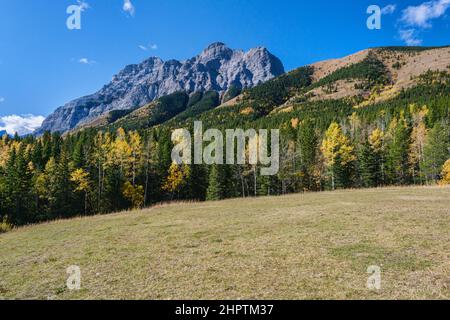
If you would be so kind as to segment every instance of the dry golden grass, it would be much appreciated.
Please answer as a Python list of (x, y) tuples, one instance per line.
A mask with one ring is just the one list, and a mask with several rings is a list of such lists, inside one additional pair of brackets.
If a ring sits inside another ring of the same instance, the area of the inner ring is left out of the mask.
[[(172, 204), (141, 211), (60, 221), (22, 228), (0, 235), (0, 298), (75, 299), (421, 299), (449, 299), (450, 282), (450, 188), (429, 187), (425, 188), (397, 188), (345, 191), (217, 202)], [(66, 268), (71, 265), (79, 265), (82, 273), (81, 291), (71, 291), (66, 288)], [(366, 289), (367, 267), (371, 265), (379, 265), (382, 271), (382, 288), (378, 292)]]

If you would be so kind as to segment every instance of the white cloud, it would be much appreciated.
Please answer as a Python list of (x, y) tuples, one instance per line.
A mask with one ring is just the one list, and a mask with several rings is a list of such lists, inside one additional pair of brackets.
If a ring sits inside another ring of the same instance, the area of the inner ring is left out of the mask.
[(417, 6), (410, 6), (403, 10), (402, 15), (401, 21), (410, 26), (424, 28), (431, 28), (432, 26), (430, 20), (436, 19), (444, 15), (446, 11), (450, 6), (450, 0), (436, 0), (434, 1), (425, 2)]
[(431, 20), (437, 19), (445, 15), (448, 8), (450, 8), (450, 0), (434, 0), (425, 2), (417, 6), (409, 6), (402, 11), (402, 15), (400, 19), (401, 25), (400, 24), (399, 34), (400, 38), (409, 46), (415, 46), (422, 45), (423, 40), (418, 37), (421, 30), (432, 28)]
[(390, 4), (388, 5), (381, 9), (383, 10), (381, 11), (383, 15), (387, 15), (392, 14), (394, 13), (396, 9), (396, 5), (392, 4)]
[(405, 30), (401, 30), (399, 31), (400, 37), (408, 46), (419, 46), (422, 44), (422, 40), (417, 38), (416, 31), (413, 29), (407, 29)]
[(4, 130), (9, 134), (13, 135), (17, 132), (20, 135), (24, 135), (29, 134), (33, 132), (40, 127), (45, 119), (43, 116), (25, 115), (20, 116), (18, 115), (11, 115), (9, 116), (0, 117), (0, 131)]
[(91, 60), (87, 58), (82, 58), (77, 61), (81, 64), (92, 64), (97, 63), (93, 60)]
[(134, 16), (135, 10), (135, 8), (131, 1), (132, 0), (124, 0), (123, 9), (124, 11), (128, 13), (132, 16)]
[(139, 45), (138, 47), (143, 50), (145, 51), (152, 50), (157, 50), (158, 48), (159, 47), (155, 44), (148, 44), (150, 45), (145, 46), (147, 45)]

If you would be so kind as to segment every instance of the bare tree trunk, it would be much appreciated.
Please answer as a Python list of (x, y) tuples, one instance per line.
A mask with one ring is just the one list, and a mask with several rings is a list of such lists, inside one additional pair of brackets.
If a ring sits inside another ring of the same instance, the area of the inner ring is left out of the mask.
[(85, 202), (84, 200), (85, 204), (84, 202), (85, 210), (85, 215), (87, 215), (88, 198), (88, 193), (89, 192), (85, 191), (85, 200), (84, 198)]
[(149, 179), (149, 175), (150, 151), (150, 142), (147, 142), (146, 163), (145, 176), (146, 174), (145, 183), (144, 202), (144, 206), (147, 206), (148, 188)]
[(253, 169), (254, 173), (254, 194), (256, 198), (257, 196), (257, 172), (256, 167), (255, 165)]
[(100, 212), (100, 207), (101, 191), (101, 168), (100, 159), (98, 165), (99, 170), (98, 175), (98, 191), (97, 208), (97, 212)]
[(334, 169), (333, 167), (331, 171), (332, 183), (332, 189), (334, 192), (335, 188), (335, 180)]

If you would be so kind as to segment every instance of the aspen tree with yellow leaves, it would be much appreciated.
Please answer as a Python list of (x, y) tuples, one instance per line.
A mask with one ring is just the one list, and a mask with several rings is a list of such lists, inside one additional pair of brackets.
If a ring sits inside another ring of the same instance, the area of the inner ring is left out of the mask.
[(336, 190), (337, 178), (342, 171), (354, 161), (356, 160), (356, 156), (354, 154), (354, 148), (351, 144), (349, 139), (342, 131), (341, 126), (334, 121), (329, 127), (322, 142), (321, 149), (325, 162), (325, 164), (328, 169), (331, 180), (331, 190)]
[(184, 164), (180, 165), (176, 164), (177, 163), (172, 163), (169, 169), (168, 176), (163, 186), (163, 190), (171, 193), (173, 198), (176, 192), (180, 191), (180, 190), (186, 183), (190, 176), (191, 172), (189, 166)]
[(91, 187), (90, 183), (89, 174), (89, 173), (84, 170), (80, 168), (78, 169), (77, 169), (71, 173), (71, 177), (70, 179), (76, 186), (74, 191), (76, 192), (80, 192), (84, 193), (84, 206), (85, 214), (87, 214), (88, 206), (88, 194)]
[(443, 167), (441, 175), (442, 175), (442, 178), (440, 182), (442, 185), (446, 185), (450, 184), (450, 159), (446, 161)]
[(137, 209), (141, 208), (144, 204), (144, 188), (139, 185), (133, 186), (128, 180), (124, 185), (122, 189), (122, 190), (124, 197), (130, 201), (133, 209)]

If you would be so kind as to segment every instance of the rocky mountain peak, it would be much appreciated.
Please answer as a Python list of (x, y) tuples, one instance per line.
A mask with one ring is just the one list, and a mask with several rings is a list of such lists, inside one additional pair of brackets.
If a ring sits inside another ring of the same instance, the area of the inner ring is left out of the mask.
[(220, 42), (217, 42), (210, 45), (205, 49), (202, 52), (198, 57), (198, 61), (201, 63), (207, 63), (211, 61), (218, 60), (228, 60), (232, 58), (233, 54), (237, 53), (237, 51), (234, 51), (226, 46), (225, 44)]
[(208, 46), (203, 51), (203, 53), (214, 52), (226, 51), (231, 50), (224, 43), (220, 42), (217, 42), (213, 43)]
[(135, 109), (163, 96), (179, 91), (193, 92), (214, 90), (222, 94), (232, 85), (247, 89), (284, 73), (284, 67), (280, 60), (270, 53), (267, 49), (260, 47), (246, 51), (229, 49), (223, 42), (215, 42), (202, 51), (199, 55), (185, 61), (170, 60), (164, 61), (157, 57), (151, 57), (139, 64), (128, 65), (112, 78), (111, 82), (94, 94), (74, 100), (59, 108), (45, 120), (37, 134), (41, 134), (46, 131), (56, 131), (63, 132), (68, 131), (78, 126), (92, 121), (101, 116), (114, 110), (124, 110)]

